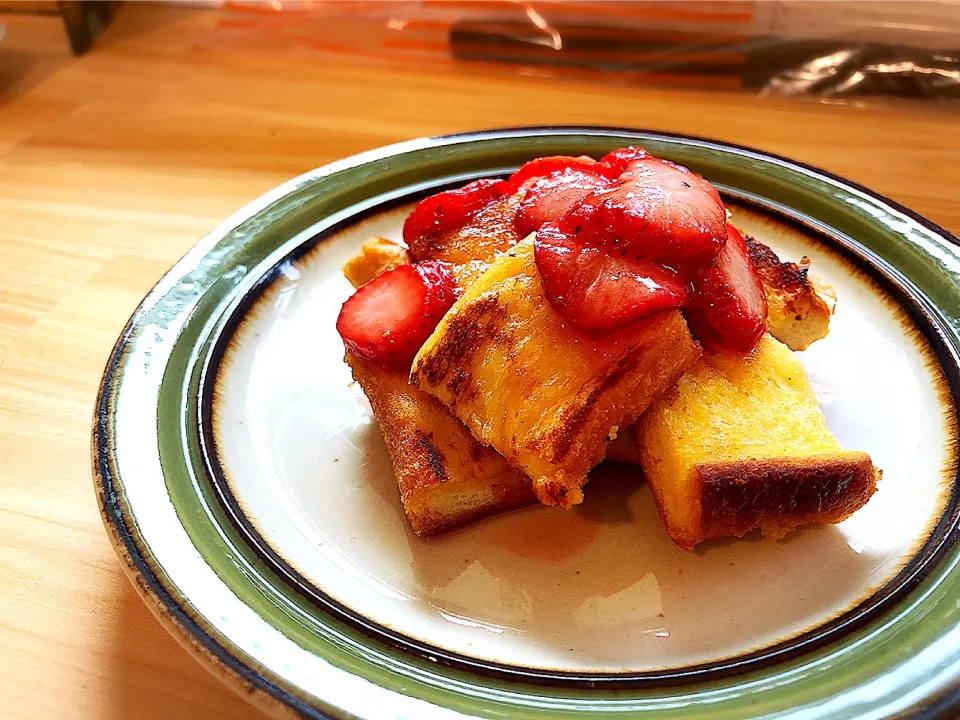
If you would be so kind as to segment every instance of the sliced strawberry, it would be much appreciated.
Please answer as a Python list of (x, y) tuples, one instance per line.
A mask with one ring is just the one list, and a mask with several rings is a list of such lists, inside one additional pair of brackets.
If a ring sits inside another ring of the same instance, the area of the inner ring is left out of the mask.
[(343, 305), (336, 326), (347, 350), (377, 363), (407, 371), (415, 355), (455, 300), (455, 279), (448, 265), (440, 262), (427, 261), (418, 264), (401, 266), (382, 274), (357, 290)]
[(626, 169), (628, 165), (638, 160), (646, 159), (650, 157), (645, 149), (634, 146), (629, 146), (624, 148), (619, 148), (610, 152), (601, 159), (599, 163), (609, 168), (612, 177), (618, 176)]
[(612, 181), (592, 172), (570, 167), (535, 181), (528, 189), (519, 207), (514, 221), (516, 229), (521, 237), (537, 230), (546, 222), (558, 221), (578, 202), (596, 190), (611, 187)]
[(582, 244), (554, 223), (549, 223), (540, 228), (535, 238), (535, 259), (546, 296), (558, 313), (574, 326), (586, 331), (599, 332), (614, 330), (638, 319), (660, 312), (681, 307), (688, 302), (688, 287), (674, 272), (660, 265), (626, 256), (613, 256), (603, 249)]
[(582, 242), (650, 261), (662, 262), (675, 267), (688, 263), (706, 262), (719, 252), (726, 238), (724, 207), (715, 188), (701, 177), (685, 168), (661, 159), (647, 157), (634, 160), (610, 190), (599, 191), (586, 198), (563, 219), (562, 227), (581, 238)]
[(519, 189), (522, 184), (532, 178), (546, 177), (555, 173), (562, 172), (568, 169), (580, 170), (598, 175), (605, 175), (609, 173), (609, 169), (590, 157), (585, 155), (580, 157), (564, 156), (553, 156), (534, 159), (521, 166), (510, 178), (509, 182), (514, 189)]
[(422, 200), (405, 220), (403, 231), (403, 239), (410, 245), (418, 239), (456, 229), (463, 226), (481, 210), (495, 200), (512, 191), (510, 185), (507, 181), (495, 179), (480, 179), (459, 188), (438, 193)]
[(704, 344), (713, 349), (730, 349), (741, 352), (749, 351), (766, 331), (767, 305), (764, 289), (741, 234), (733, 226), (727, 225), (727, 242), (722, 251), (711, 263), (695, 271), (692, 277), (694, 293), (687, 315), (693, 331)]

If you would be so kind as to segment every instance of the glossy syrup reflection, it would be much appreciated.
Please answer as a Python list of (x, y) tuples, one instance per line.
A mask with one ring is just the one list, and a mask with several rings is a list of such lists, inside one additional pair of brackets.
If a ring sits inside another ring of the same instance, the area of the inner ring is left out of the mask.
[[(486, 521), (444, 539), (422, 540), (407, 532), (417, 584), (442, 617), (475, 622), (480, 631), (496, 628), (499, 634), (525, 635), (524, 646), (538, 645), (542, 663), (567, 671), (599, 666), (609, 670), (636, 670), (638, 658), (647, 670), (721, 659), (724, 646), (744, 653), (779, 640), (812, 621), (825, 606), (841, 609), (852, 591), (869, 586), (878, 558), (852, 550), (837, 528), (810, 528), (775, 544), (752, 535), (744, 541), (711, 543), (692, 554), (675, 548), (663, 530), (649, 492), (636, 469), (607, 462), (593, 473), (587, 500), (575, 512), (535, 507)], [(502, 644), (490, 659), (511, 663), (519, 661), (513, 644)]]

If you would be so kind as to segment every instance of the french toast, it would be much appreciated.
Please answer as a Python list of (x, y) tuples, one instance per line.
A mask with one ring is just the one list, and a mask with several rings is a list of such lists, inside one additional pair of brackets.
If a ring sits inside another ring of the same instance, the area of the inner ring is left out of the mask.
[(828, 288), (818, 288), (808, 276), (810, 261), (805, 257), (797, 264), (782, 261), (769, 247), (746, 235), (745, 241), (752, 260), (763, 285), (768, 307), (767, 329), (770, 334), (793, 350), (804, 350), (817, 340), (827, 335), (835, 301)]
[(404, 248), (381, 239), (370, 242), (343, 270), (359, 288), (343, 305), (336, 321), (355, 377), (363, 387), (380, 422), (397, 475), (404, 506), (416, 533), (431, 535), (491, 513), (533, 502), (570, 507), (582, 501), (588, 472), (606, 456), (638, 461), (644, 468), (661, 516), (674, 542), (688, 550), (704, 540), (760, 530), (776, 539), (802, 524), (839, 522), (867, 502), (881, 474), (866, 454), (845, 451), (830, 432), (802, 367), (790, 348), (803, 349), (828, 332), (833, 298), (808, 278), (809, 260), (791, 264), (732, 226), (716, 187), (690, 170), (631, 145), (600, 158), (557, 156), (530, 160), (508, 179), (484, 178), (423, 198), (403, 222)]
[[(369, 401), (382, 432), (397, 480), (405, 513), (415, 533), (423, 537), (432, 537), (484, 517), (535, 503), (536, 499), (528, 478), (508, 464), (499, 454), (478, 442), (461, 422), (437, 400), (409, 384), (407, 373), (375, 364), (347, 352), (346, 360)], [(407, 248), (386, 239), (371, 237), (343, 267), (344, 274), (354, 287), (360, 287), (388, 270), (411, 261)]]
[(387, 239), (378, 237), (372, 237), (363, 244), (358, 252), (349, 258), (342, 268), (342, 272), (355, 288), (360, 287), (381, 274), (397, 267), (412, 262), (408, 250), (404, 247)]
[[(475, 519), (534, 502), (528, 481), (523, 477), (505, 493), (497, 490), (505, 484), (502, 469), (493, 467), (488, 480), (492, 490), (475, 506), (450, 504), (445, 501), (446, 485), (432, 481), (428, 471), (419, 483), (418, 476), (425, 466), (405, 463), (418, 456), (414, 443), (419, 431), (427, 435), (459, 421), (440, 403), (399, 380), (401, 373), (363, 362), (363, 372), (354, 371), (354, 375), (370, 399), (379, 422), (393, 431), (385, 435), (401, 488), (401, 496), (415, 532), (423, 536), (431, 536), (468, 523)], [(826, 332), (832, 310), (825, 302), (809, 301), (815, 289), (806, 272), (808, 264), (802, 261), (800, 267), (779, 260), (773, 250), (749, 236), (746, 241), (759, 268), (767, 296), (783, 300), (770, 302), (770, 330), (775, 339), (799, 349)], [(412, 260), (405, 247), (381, 238), (371, 238), (344, 267), (345, 274), (357, 288), (390, 268)], [(457, 444), (450, 435), (443, 456), (449, 465), (444, 472), (454, 487), (463, 479), (463, 487), (476, 487), (482, 479), (474, 473), (463, 474), (462, 469), (470, 467), (465, 459), (474, 457), (483, 446), (467, 431)], [(485, 244), (479, 262), (467, 260), (470, 254), (467, 243), (450, 233), (445, 240), (456, 245), (456, 250), (445, 254), (441, 240), (436, 240), (430, 251), (433, 256), (462, 261), (464, 278), (468, 282), (472, 273), (487, 266), (493, 255), (513, 243), (507, 233), (500, 233), (498, 241)], [(607, 458), (619, 462), (639, 464), (634, 428), (624, 429), (607, 445)], [(431, 403), (433, 410), (419, 411), (417, 403)], [(518, 502), (525, 490), (527, 503)], [(415, 493), (403, 491), (404, 487), (417, 489)], [(787, 308), (808, 308), (800, 313)], [(484, 494), (478, 490), (474, 497), (481, 498)], [(807, 323), (816, 327), (806, 330)]]
[(531, 236), (498, 257), (482, 275), (472, 283), (441, 321), (414, 359), (410, 383), (435, 396), (469, 427), (474, 436), (499, 452), (511, 464), (530, 476), (541, 503), (568, 507), (581, 502), (588, 471), (604, 458), (610, 440), (634, 422), (655, 396), (673, 384), (701, 355), (680, 312), (665, 312), (598, 337), (573, 328), (546, 301), (534, 257), (534, 242)]
[(513, 246), (521, 239), (514, 226), (514, 217), (523, 193), (515, 193), (497, 199), (479, 212), (472, 220), (462, 227), (443, 233), (413, 239), (410, 246), (410, 254), (416, 262), (433, 260), (450, 263), (460, 288), (464, 288), (483, 273), (498, 255)]
[[(798, 264), (781, 260), (773, 250), (763, 243), (749, 236), (744, 236), (752, 260), (757, 268), (768, 306), (767, 331), (772, 337), (796, 351), (807, 349), (812, 343), (828, 334), (830, 321), (836, 301), (831, 289), (820, 285), (809, 274), (810, 260), (804, 256)], [(621, 433), (608, 450), (608, 458), (637, 465), (639, 460), (632, 431)]]
[(767, 537), (778, 539), (799, 526), (811, 523), (837, 523), (861, 507), (874, 492), (880, 475), (867, 454), (844, 450), (828, 428), (799, 359), (783, 344), (767, 334), (749, 356), (707, 353), (673, 388), (655, 401), (635, 426), (641, 463), (666, 530), (677, 545), (688, 550), (708, 539), (742, 535), (759, 527)]
[(495, 451), (479, 443), (462, 423), (434, 398), (410, 385), (406, 373), (374, 364), (348, 353), (346, 358), (355, 379), (366, 393), (381, 429), (396, 476), (405, 513), (415, 533), (420, 536), (430, 537), (461, 526), (483, 517), (532, 504), (536, 501), (530, 482), (525, 475), (512, 467)]

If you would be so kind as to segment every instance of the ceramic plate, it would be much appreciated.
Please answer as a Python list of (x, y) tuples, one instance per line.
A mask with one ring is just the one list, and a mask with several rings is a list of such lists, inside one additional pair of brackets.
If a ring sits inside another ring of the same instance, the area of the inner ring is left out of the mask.
[[(960, 392), (960, 248), (955, 237), (896, 204), (824, 172), (748, 149), (688, 137), (601, 128), (535, 128), (416, 140), (333, 163), (283, 185), (227, 220), (168, 273), (138, 308), (116, 346), (100, 388), (93, 442), (96, 482), (105, 523), (137, 586), (168, 627), (226, 680), (272, 711), (314, 717), (576, 717), (729, 718), (800, 715), (806, 718), (937, 716), (960, 708), (960, 576), (957, 415)], [(839, 299), (830, 335), (800, 355), (832, 430), (847, 448), (868, 451), (884, 473), (878, 492), (864, 508), (837, 526), (806, 528), (776, 543), (753, 536), (682, 552), (668, 540), (638, 470), (606, 463), (594, 471), (584, 504), (572, 511), (537, 507), (509, 513), (435, 540), (418, 540), (405, 521), (386, 450), (364, 394), (352, 381), (333, 322), (350, 289), (340, 265), (372, 234), (397, 239), (412, 202), (441, 188), (510, 171), (534, 156), (604, 152), (632, 143), (699, 171), (720, 189), (737, 225), (792, 260), (811, 257), (814, 276), (834, 288)]]

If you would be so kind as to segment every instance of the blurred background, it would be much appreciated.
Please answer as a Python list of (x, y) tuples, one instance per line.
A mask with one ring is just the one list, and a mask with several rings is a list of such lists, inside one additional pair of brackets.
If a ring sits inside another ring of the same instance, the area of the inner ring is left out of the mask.
[[(775, 0), (712, 2), (625, 2), (485, 0), (427, 0), (400, 2), (309, 0), (234, 1), (220, 0), (184, 0), (167, 5), (218, 11), (199, 42), (207, 46), (250, 50), (283, 48), (301, 55), (305, 63), (327, 55), (363, 62), (423, 67), (468, 62), (541, 78), (575, 78), (592, 82), (695, 88), (828, 98), (879, 96), (920, 97), (940, 100), (960, 97), (960, 5), (950, 0), (822, 2)], [(36, 2), (0, 0), (0, 13), (30, 14), (62, 23), (69, 48), (78, 55), (88, 50), (119, 10), (119, 2)]]

